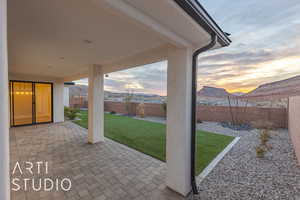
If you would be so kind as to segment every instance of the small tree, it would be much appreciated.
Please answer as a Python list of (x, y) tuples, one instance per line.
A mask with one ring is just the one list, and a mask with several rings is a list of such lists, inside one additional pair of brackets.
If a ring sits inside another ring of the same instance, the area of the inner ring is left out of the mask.
[(162, 104), (162, 110), (163, 108), (165, 115), (167, 112), (167, 102), (165, 100)]
[(68, 119), (73, 120), (78, 116), (79, 110), (80, 109), (72, 108), (65, 107), (64, 112), (65, 115)]
[(125, 108), (128, 115), (130, 116), (131, 114), (132, 107), (132, 103), (133, 95), (132, 94), (128, 94), (124, 99), (125, 104)]
[(138, 115), (142, 118), (146, 117), (145, 116), (145, 104), (144, 103), (140, 103), (137, 107)]

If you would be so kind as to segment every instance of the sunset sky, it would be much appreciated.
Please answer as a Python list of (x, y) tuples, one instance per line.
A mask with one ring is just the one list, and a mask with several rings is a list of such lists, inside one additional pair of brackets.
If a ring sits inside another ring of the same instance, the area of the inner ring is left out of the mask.
[[(199, 57), (198, 82), (199, 89), (204, 85), (226, 88), (230, 92), (246, 92), (252, 90), (261, 84), (288, 78), (293, 76), (300, 75), (300, 0), (268, 0), (264, 1), (260, 0), (217, 0), (200, 0), (201, 3), (207, 10), (221, 27), (225, 31), (231, 34), (232, 44), (228, 47), (216, 50), (203, 54)], [(117, 92), (125, 92), (129, 89), (135, 92), (152, 93), (166, 95), (166, 80), (167, 62), (162, 62), (109, 74), (109, 77), (105, 79), (105, 89)], [(86, 79), (79, 82), (86, 83)]]

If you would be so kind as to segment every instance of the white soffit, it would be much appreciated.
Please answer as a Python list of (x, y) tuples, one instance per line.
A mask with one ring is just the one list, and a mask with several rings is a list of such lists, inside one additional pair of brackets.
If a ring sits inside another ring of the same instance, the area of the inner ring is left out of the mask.
[[(9, 72), (13, 74), (21, 74), (59, 78), (74, 77), (86, 73), (88, 66), (95, 64), (111, 67), (108, 71), (121, 68), (113, 63), (120, 64), (120, 60), (130, 64), (138, 64), (137, 60), (135, 55), (148, 55), (147, 52), (152, 52), (153, 61), (161, 60), (165, 55), (159, 56), (154, 50), (161, 53), (167, 46), (188, 47), (200, 47), (206, 45), (210, 40), (209, 34), (172, 0), (74, 0), (70, 1), (52, 0), (28, 0), (24, 1), (14, 0), (8, 0), (8, 39), (9, 61)], [(133, 57), (133, 61), (125, 59)], [(144, 61), (152, 62), (148, 58)], [(140, 59), (140, 63), (145, 62)]]
[(15, 0), (10, 0), (8, 3), (8, 39), (9, 61), (9, 73), (39, 75), (61, 78), (86, 71), (87, 67), (93, 64), (109, 63), (118, 60), (166, 45), (168, 41), (164, 39), (157, 33), (138, 25), (134, 22), (127, 19), (123, 14), (122, 18), (101, 5), (91, 0), (74, 0), (70, 1), (52, 0), (27, 0), (23, 1)]

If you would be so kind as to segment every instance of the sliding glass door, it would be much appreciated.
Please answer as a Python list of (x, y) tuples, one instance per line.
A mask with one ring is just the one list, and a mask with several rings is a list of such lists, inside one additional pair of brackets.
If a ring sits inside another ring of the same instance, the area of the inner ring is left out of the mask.
[(52, 122), (52, 85), (50, 84), (40, 83), (36, 83), (35, 86), (35, 115), (36, 123)]
[(53, 88), (52, 83), (25, 82), (23, 81), (10, 81), (10, 108), (11, 114), (10, 116), (11, 126), (29, 125), (32, 124), (52, 122), (52, 92)]
[(32, 83), (22, 82), (12, 82), (12, 104), (13, 116), (13, 125), (17, 126), (19, 125), (28, 124), (32, 124), (33, 122), (33, 114), (32, 116), (33, 108), (33, 85)]

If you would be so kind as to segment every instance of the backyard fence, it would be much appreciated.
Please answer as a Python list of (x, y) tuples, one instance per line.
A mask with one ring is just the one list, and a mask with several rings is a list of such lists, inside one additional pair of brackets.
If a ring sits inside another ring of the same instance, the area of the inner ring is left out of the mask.
[(85, 96), (78, 96), (74, 97), (70, 97), (69, 99), (69, 103), (70, 107), (75, 108), (88, 108), (88, 104), (87, 97)]
[[(288, 124), (288, 114), (286, 108), (276, 108), (244, 107), (213, 106), (201, 105), (197, 107), (197, 120), (200, 121), (225, 122), (233, 122), (237, 124), (250, 124), (254, 127), (261, 128), (287, 128)], [(129, 105), (123, 102), (119, 102), (105, 101), (104, 108), (106, 112), (114, 112), (124, 114), (133, 115), (137, 115), (137, 108), (139, 103), (130, 102)], [(150, 103), (144, 103), (144, 110), (145, 116), (163, 117), (167, 116), (163, 108), (162, 104)], [(85, 100), (82, 105), (69, 103), (71, 106), (79, 108), (87, 108), (87, 103)]]

